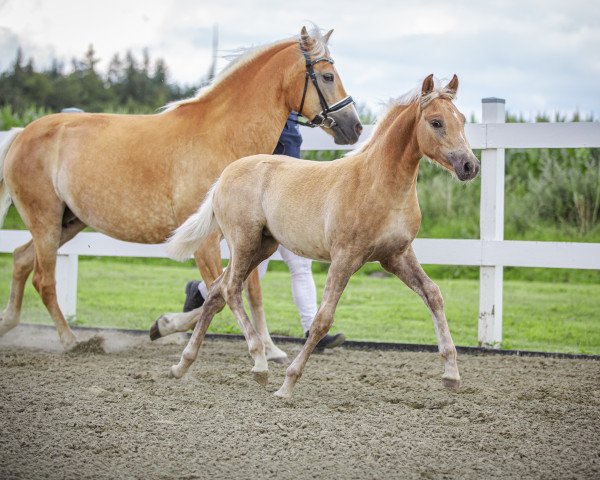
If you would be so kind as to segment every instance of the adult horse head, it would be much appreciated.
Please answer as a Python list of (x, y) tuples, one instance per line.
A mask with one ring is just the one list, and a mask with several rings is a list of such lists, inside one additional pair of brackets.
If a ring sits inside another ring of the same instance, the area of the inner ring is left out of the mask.
[[(301, 31), (300, 44), (305, 62), (306, 71), (302, 96), (299, 106), (295, 110), (310, 120), (303, 125), (313, 127), (323, 127), (325, 131), (332, 135), (336, 144), (355, 144), (363, 129), (351, 96), (347, 95), (326, 45), (333, 31), (332, 29), (323, 37), (325, 48), (320, 51), (315, 49), (315, 41), (307, 32), (305, 27)], [(309, 92), (309, 82), (313, 85), (314, 89)], [(311, 52), (317, 53), (311, 57)]]

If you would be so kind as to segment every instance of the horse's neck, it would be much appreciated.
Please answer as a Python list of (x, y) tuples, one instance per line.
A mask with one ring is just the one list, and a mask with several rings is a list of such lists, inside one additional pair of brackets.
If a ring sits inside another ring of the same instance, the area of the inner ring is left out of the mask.
[(416, 181), (421, 154), (416, 137), (417, 115), (417, 104), (412, 104), (408, 106), (398, 106), (399, 112), (389, 112), (395, 117), (382, 126), (370, 147), (365, 152), (364, 160), (366, 169), (372, 177), (372, 181), (381, 190), (389, 190), (389, 194), (394, 197), (400, 194), (405, 194), (416, 190)]
[(217, 136), (225, 140), (228, 153), (236, 158), (261, 153), (272, 153), (290, 110), (286, 103), (282, 87), (283, 83), (282, 76), (291, 68), (298, 68), (294, 63), (296, 52), (286, 46), (275, 52), (269, 51), (263, 52), (255, 58), (239, 67), (212, 87), (210, 92), (194, 101), (176, 108), (173, 112), (186, 117), (186, 122), (199, 128), (213, 132), (213, 139)]

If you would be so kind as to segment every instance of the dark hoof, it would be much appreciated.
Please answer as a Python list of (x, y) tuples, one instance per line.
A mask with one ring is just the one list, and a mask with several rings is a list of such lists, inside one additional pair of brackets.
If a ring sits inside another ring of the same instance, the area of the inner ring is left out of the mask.
[(161, 338), (161, 336), (158, 325), (158, 320), (156, 320), (152, 326), (149, 333), (151, 341), (157, 340), (157, 339)]
[(460, 380), (445, 378), (442, 379), (442, 384), (444, 387), (453, 391), (459, 391), (461, 383)]
[(265, 387), (268, 385), (268, 371), (263, 371), (265, 372), (253, 372), (253, 374), (254, 380), (262, 386)]

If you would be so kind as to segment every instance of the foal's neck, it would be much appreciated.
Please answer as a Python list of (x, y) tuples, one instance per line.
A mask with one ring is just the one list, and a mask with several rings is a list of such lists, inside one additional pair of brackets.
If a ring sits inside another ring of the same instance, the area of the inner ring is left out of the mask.
[(416, 182), (421, 154), (416, 136), (416, 130), (418, 118), (418, 103), (413, 103), (409, 105), (398, 105), (383, 119), (381, 125), (372, 141), (372, 145), (366, 151), (366, 162), (370, 171), (375, 176), (373, 180), (381, 185), (390, 187), (396, 192), (406, 191), (411, 188), (416, 189)]

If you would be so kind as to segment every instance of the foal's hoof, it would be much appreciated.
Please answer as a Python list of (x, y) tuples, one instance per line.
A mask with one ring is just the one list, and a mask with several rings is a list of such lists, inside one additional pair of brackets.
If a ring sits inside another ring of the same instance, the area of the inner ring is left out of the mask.
[(290, 361), (287, 355), (285, 353), (284, 356), (277, 357), (273, 358), (267, 358), (267, 360), (272, 361), (272, 362), (284, 365), (289, 365), (290, 363)]
[(268, 371), (264, 371), (260, 372), (253, 372), (253, 377), (255, 381), (259, 384), (264, 387), (268, 385)]
[(442, 379), (442, 384), (444, 387), (453, 391), (459, 391), (461, 383), (459, 379), (443, 378)]
[(158, 323), (159, 317), (153, 324), (150, 329), (149, 333), (151, 341), (157, 340), (157, 339), (162, 337), (162, 336), (159, 329)]
[(182, 378), (185, 373), (185, 372), (180, 371), (182, 370), (178, 368), (178, 365), (173, 365), (170, 369), (168, 373), (168, 377), (178, 379)]
[(284, 392), (283, 387), (274, 393), (275, 398), (276, 397), (285, 400), (290, 400), (291, 398), (291, 393), (285, 391)]

